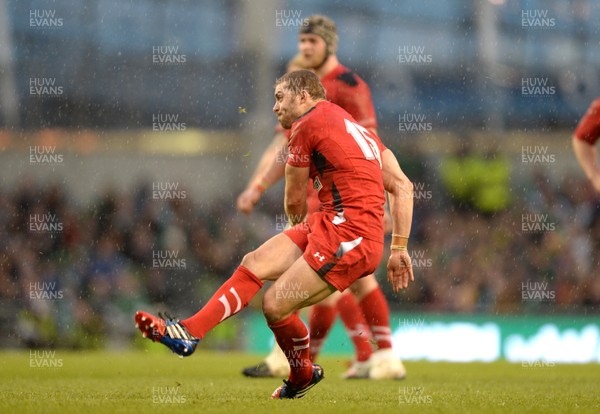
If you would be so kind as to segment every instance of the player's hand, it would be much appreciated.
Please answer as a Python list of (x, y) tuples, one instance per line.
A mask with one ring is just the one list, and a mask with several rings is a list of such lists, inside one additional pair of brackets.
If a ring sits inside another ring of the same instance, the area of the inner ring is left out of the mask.
[(239, 195), (237, 199), (236, 206), (239, 211), (245, 214), (249, 214), (252, 213), (254, 207), (259, 200), (262, 194), (255, 186), (251, 186), (253, 187), (248, 188)]
[(388, 281), (391, 283), (394, 293), (396, 293), (400, 290), (408, 287), (409, 280), (414, 282), (414, 276), (410, 256), (406, 250), (392, 250), (387, 266)]

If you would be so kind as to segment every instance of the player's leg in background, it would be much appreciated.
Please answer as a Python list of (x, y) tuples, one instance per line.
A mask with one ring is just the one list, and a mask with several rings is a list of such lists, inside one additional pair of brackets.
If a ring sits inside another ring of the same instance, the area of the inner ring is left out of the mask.
[(370, 366), (370, 359), (373, 352), (373, 348), (371, 344), (371, 332), (363, 312), (354, 295), (350, 290), (346, 290), (339, 298), (336, 304), (340, 317), (345, 326), (346, 330), (354, 345), (355, 349), (355, 356), (351, 366), (344, 374), (344, 378), (350, 379), (355, 378), (368, 378)]
[(364, 316), (352, 292), (346, 290), (344, 293), (336, 292), (321, 302), (313, 306), (311, 310), (309, 322), (311, 343), (310, 341), (311, 360), (315, 362), (318, 356), (327, 336), (335, 321), (335, 317), (338, 313), (355, 348), (355, 355), (352, 366), (344, 375), (345, 378), (368, 378), (368, 361), (372, 353), (372, 347), (370, 341), (370, 331)]
[(309, 311), (310, 351), (310, 358), (315, 363), (325, 339), (334, 323), (337, 312), (336, 304), (342, 293), (336, 291), (327, 298), (311, 307)]
[(389, 309), (384, 295), (378, 283), (373, 274), (360, 278), (350, 288), (355, 295), (356, 299), (371, 330), (373, 337), (376, 342), (377, 349), (384, 349), (391, 348), (391, 331), (389, 321)]
[(277, 342), (285, 354), (290, 366), (289, 382), (293, 388), (301, 388), (307, 385), (313, 376), (313, 366), (310, 358), (308, 329), (298, 315), (296, 311), (304, 307), (318, 303), (334, 292), (335, 288), (319, 276), (308, 264), (302, 256), (265, 292), (263, 299), (263, 311), (268, 324), (275, 336)]
[(371, 357), (370, 362), (369, 377), (373, 379), (403, 379), (406, 375), (406, 371), (400, 359), (394, 355), (392, 348), (390, 318), (389, 308), (384, 295), (374, 275), (372, 274), (355, 281), (351, 288), (352, 292), (354, 293), (372, 334), (376, 344), (376, 350)]

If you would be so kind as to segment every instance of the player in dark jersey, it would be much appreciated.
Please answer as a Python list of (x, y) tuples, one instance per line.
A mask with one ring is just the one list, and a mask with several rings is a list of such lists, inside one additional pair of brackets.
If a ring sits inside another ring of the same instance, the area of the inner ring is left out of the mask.
[[(391, 330), (389, 320), (389, 309), (384, 296), (374, 276), (370, 276), (360, 283), (368, 284), (367, 294), (354, 297), (348, 295), (332, 295), (325, 301), (315, 306), (310, 315), (311, 349), (313, 358), (316, 358), (325, 339), (335, 320), (335, 316), (338, 311), (354, 344), (356, 352), (354, 362), (344, 376), (350, 378), (401, 379), (405, 377), (407, 371), (401, 361), (392, 351)], [(338, 39), (335, 23), (327, 17), (316, 15), (307, 19), (307, 23), (299, 29), (299, 55), (296, 59), (296, 64), (309, 68), (319, 75), (326, 91), (327, 99), (343, 108), (353, 116), (361, 126), (376, 132), (377, 125), (374, 107), (368, 85), (357, 75), (339, 63), (336, 54)], [(286, 147), (289, 131), (278, 130), (275, 138), (265, 153), (246, 189), (238, 198), (238, 209), (248, 214), (266, 189), (283, 177), (284, 164), (275, 162), (282, 159), (281, 153), (277, 153), (278, 149)], [(288, 368), (279, 351), (275, 348), (264, 361), (243, 371), (247, 376), (278, 376)], [(378, 350), (373, 353), (371, 344), (367, 339), (370, 330)], [(314, 198), (309, 188), (309, 206)]]
[(580, 121), (573, 135), (573, 148), (579, 163), (587, 177), (590, 181), (596, 191), (600, 192), (600, 165), (595, 145), (600, 137), (600, 97), (592, 102), (586, 113)]
[[(388, 264), (388, 278), (395, 292), (408, 286), (409, 280), (414, 280), (407, 244), (412, 218), (412, 185), (400, 168), (392, 152), (386, 149), (375, 134), (359, 125), (348, 113), (336, 105), (326, 101), (324, 89), (317, 76), (309, 71), (297, 71), (283, 76), (276, 82), (274, 111), (283, 127), (291, 127), (290, 157), (286, 166), (285, 211), (294, 227), (273, 237), (242, 259), (242, 263), (199, 312), (183, 321), (158, 317), (140, 311), (135, 314), (136, 323), (145, 337), (162, 343), (181, 356), (190, 356), (203, 336), (220, 322), (242, 310), (256, 294), (266, 280), (274, 281), (263, 297), (263, 313), (290, 365), (290, 376), (271, 396), (276, 399), (300, 398), (324, 377), (323, 368), (310, 361), (308, 329), (297, 314), (297, 310), (319, 302), (335, 291), (346, 288), (375, 270), (383, 253), (383, 220), (384, 190), (388, 192), (394, 232)], [(310, 176), (316, 184), (321, 202), (321, 209), (310, 216), (308, 223), (303, 221), (307, 211), (306, 192)], [(279, 297), (278, 288), (283, 285), (295, 294)]]

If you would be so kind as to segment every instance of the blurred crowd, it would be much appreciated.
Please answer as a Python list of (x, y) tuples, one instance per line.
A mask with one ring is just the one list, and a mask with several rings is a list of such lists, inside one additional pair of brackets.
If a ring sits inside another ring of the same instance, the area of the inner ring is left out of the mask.
[(551, 175), (552, 165), (531, 165), (496, 151), (480, 152), (461, 147), (454, 155), (440, 161), (438, 170), (421, 172), (410, 177), (422, 188), (429, 188), (422, 183), (437, 183), (430, 192), (415, 193), (415, 215), (411, 248), (416, 277), (421, 280), (407, 294), (408, 302), (419, 305), (417, 309), (444, 312), (526, 313), (567, 313), (582, 314), (597, 313), (600, 297), (600, 199), (582, 173), (574, 171)]
[[(198, 195), (188, 193), (185, 198), (155, 199), (151, 184), (143, 182), (126, 192), (105, 188), (89, 205), (77, 205), (62, 184), (43, 185), (26, 179), (15, 188), (0, 190), (0, 326), (5, 333), (1, 346), (63, 346), (82, 348), (129, 346), (134, 333), (133, 316), (136, 309), (167, 310), (184, 317), (198, 310), (222, 281), (228, 277), (246, 253), (283, 228), (281, 191), (269, 195), (249, 218), (235, 211), (233, 199), (202, 200)], [(496, 163), (495, 186), (506, 186), (493, 192), (502, 200), (496, 209), (483, 208), (478, 191), (457, 190), (452, 178), (460, 180), (463, 153), (441, 161), (439, 170), (405, 169), (415, 184), (415, 216), (409, 249), (415, 270), (415, 283), (406, 291), (394, 296), (386, 280), (384, 259), (377, 275), (394, 311), (410, 310), (438, 312), (532, 313), (596, 313), (600, 304), (600, 278), (596, 277), (600, 259), (600, 214), (597, 197), (581, 174), (563, 177), (557, 182), (540, 167), (516, 184), (511, 161), (498, 154), (485, 154), (479, 161)], [(236, 340), (235, 327), (227, 324), (211, 335), (214, 346), (229, 346)]]
[(222, 281), (238, 265), (243, 253), (269, 236), (263, 213), (258, 215), (250, 222), (237, 214), (230, 200), (213, 200), (208, 203), (194, 201), (188, 192), (185, 197), (161, 199), (154, 197), (151, 183), (144, 183), (127, 192), (106, 189), (88, 206), (78, 206), (69, 197), (68, 191), (59, 184), (45, 186), (27, 180), (12, 191), (0, 192), (0, 302), (2, 306), (0, 321), (11, 345), (22, 343), (31, 346), (54, 344), (74, 347), (127, 346), (133, 334), (133, 313), (139, 309), (160, 309), (183, 315), (196, 311)]

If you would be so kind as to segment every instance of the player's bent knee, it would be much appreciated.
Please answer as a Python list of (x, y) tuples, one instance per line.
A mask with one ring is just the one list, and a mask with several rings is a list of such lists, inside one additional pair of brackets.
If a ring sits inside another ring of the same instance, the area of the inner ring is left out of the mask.
[(259, 266), (267, 264), (267, 260), (269, 260), (268, 255), (266, 254), (263, 246), (260, 247), (246, 254), (243, 258), (241, 264), (247, 267), (255, 266)]
[(378, 288), (379, 285), (373, 274), (364, 277), (356, 280), (350, 287), (350, 289), (355, 296), (357, 300), (360, 300), (366, 296), (374, 290)]
[(250, 252), (246, 254), (245, 254), (242, 259), (240, 264), (243, 266), (248, 268), (252, 266), (251, 265), (254, 259), (253, 254), (254, 256), (254, 252)]

